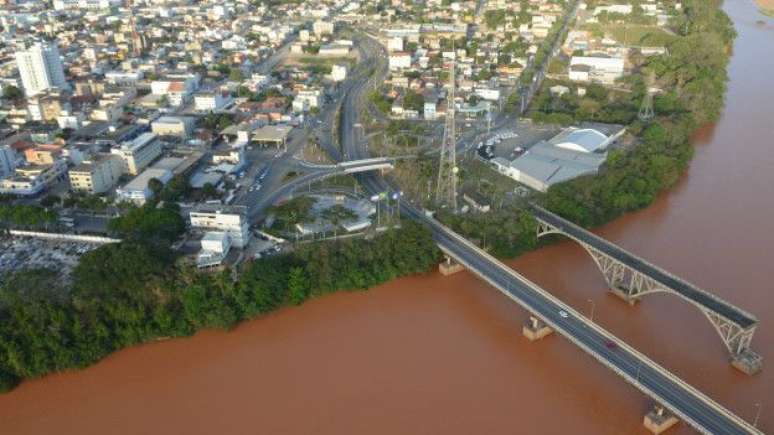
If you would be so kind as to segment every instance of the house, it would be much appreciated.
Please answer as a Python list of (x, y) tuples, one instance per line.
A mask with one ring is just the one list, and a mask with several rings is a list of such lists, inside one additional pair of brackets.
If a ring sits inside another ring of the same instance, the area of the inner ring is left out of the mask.
[(389, 70), (395, 70), (406, 69), (411, 67), (411, 54), (404, 52), (396, 52), (389, 55)]

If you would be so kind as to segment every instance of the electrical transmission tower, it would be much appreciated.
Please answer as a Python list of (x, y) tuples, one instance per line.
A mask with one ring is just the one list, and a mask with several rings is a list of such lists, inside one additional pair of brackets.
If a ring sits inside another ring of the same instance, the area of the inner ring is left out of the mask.
[(648, 76), (646, 83), (647, 89), (640, 108), (638, 113), (638, 117), (640, 121), (644, 122), (648, 122), (652, 120), (655, 116), (653, 106), (654, 81), (654, 77), (652, 71)]
[(447, 97), (447, 103), (443, 141), (441, 145), (441, 152), (436, 193), (436, 200), (439, 206), (447, 206), (455, 213), (457, 209), (457, 181), (456, 150), (455, 107), (455, 60), (451, 60), (449, 79), (450, 85)]

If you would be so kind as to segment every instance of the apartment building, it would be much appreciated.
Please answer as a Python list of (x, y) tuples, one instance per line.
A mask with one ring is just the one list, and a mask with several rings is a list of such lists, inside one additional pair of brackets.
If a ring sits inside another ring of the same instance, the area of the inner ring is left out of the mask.
[(117, 148), (112, 148), (111, 153), (120, 157), (123, 162), (123, 172), (133, 175), (137, 175), (154, 160), (161, 155), (162, 150), (161, 145), (154, 133), (148, 132), (142, 134), (133, 140), (122, 144)]
[(245, 207), (229, 206), (220, 206), (216, 207), (204, 206), (189, 213), (191, 227), (196, 228), (226, 232), (229, 236), (234, 247), (243, 248), (249, 243), (250, 236), (249, 225)]
[(111, 154), (99, 154), (89, 160), (85, 161), (69, 170), (68, 174), (70, 181), (71, 189), (77, 191), (82, 191), (94, 194), (104, 193), (112, 189), (122, 174), (123, 168), (123, 163), (119, 156)]

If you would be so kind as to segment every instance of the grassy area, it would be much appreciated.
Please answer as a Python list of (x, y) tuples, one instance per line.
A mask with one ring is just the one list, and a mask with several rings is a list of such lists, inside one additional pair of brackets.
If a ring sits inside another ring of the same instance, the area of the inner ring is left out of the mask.
[(333, 162), (327, 153), (313, 140), (307, 142), (302, 149), (301, 154), (302, 159), (308, 162), (319, 164), (332, 164)]
[(597, 34), (604, 34), (619, 42), (629, 45), (654, 46), (665, 46), (677, 39), (678, 37), (669, 33), (658, 27), (645, 25), (629, 25), (607, 24), (588, 24), (583, 28)]

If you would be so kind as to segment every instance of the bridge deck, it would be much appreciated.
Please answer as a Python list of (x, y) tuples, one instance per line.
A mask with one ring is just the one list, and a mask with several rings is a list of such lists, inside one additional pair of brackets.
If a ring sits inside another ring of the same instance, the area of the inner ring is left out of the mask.
[(666, 287), (673, 290), (683, 297), (723, 317), (745, 329), (756, 325), (758, 321), (755, 316), (687, 282), (640, 258), (618, 246), (543, 208), (533, 205), (531, 209), (536, 218), (558, 229), (577, 241), (590, 245), (595, 249), (631, 268), (645, 275)]
[[(630, 346), (556, 298), (433, 219), (424, 217), (414, 208), (402, 203), (404, 212), (415, 219), (429, 223), (439, 247), (446, 253), (520, 305), (538, 316), (552, 328), (644, 393), (669, 409), (693, 427), (706, 434), (762, 434), (758, 430)], [(612, 347), (607, 344), (614, 341), (618, 346)]]

